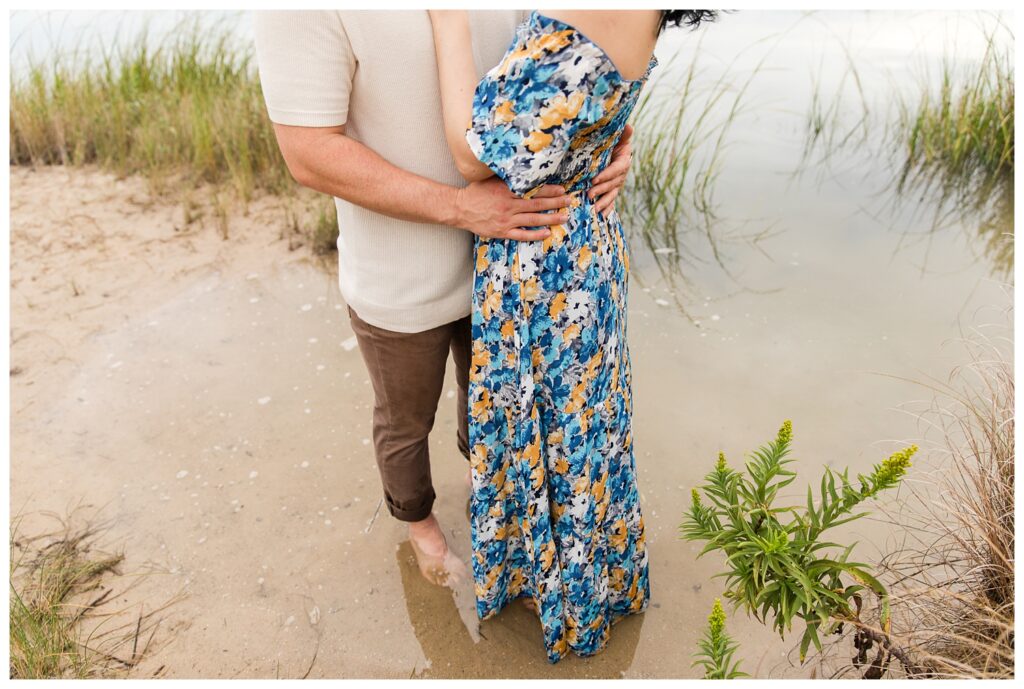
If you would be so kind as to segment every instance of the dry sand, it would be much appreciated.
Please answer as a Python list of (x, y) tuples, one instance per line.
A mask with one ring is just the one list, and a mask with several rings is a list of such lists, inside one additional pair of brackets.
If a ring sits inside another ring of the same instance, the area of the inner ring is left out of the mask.
[[(578, 677), (695, 677), (689, 663), (717, 589), (716, 559), (694, 560), (699, 546), (678, 540), (677, 529), (692, 486), (712, 463), (724, 436), (736, 451), (774, 435), (775, 424), (723, 434), (723, 418), (744, 417), (744, 404), (724, 410), (700, 397), (674, 398), (678, 385), (710, 390), (722, 373), (713, 366), (664, 368), (684, 325), (647, 338), (657, 305), (639, 289), (631, 297), (637, 406), (638, 463), (651, 552), (652, 607), (616, 624), (607, 651), (588, 659), (571, 656), (553, 667), (546, 662), (538, 619), (518, 604), (481, 625), (476, 620), (470, 583), (455, 590), (430, 585), (418, 575), (404, 526), (384, 508), (370, 440), (371, 389), (336, 286), (333, 258), (323, 265), (304, 247), (290, 252), (277, 200), (263, 198), (231, 217), (226, 241), (208, 207), (203, 218), (186, 226), (181, 205), (151, 200), (142, 181), (89, 170), (11, 168), (12, 514), (26, 514), (25, 531), (49, 527), (43, 510), (62, 514), (81, 503), (83, 516), (110, 520), (106, 543), (125, 549), (127, 572), (151, 571), (142, 583), (117, 601), (130, 617), (184, 593), (163, 615), (150, 656), (133, 674), (178, 677)], [(456, 450), (452, 372), (431, 442), (438, 516), (455, 551), (466, 559), (470, 550), (463, 460)], [(759, 676), (808, 674), (785, 660), (799, 637), (784, 642), (739, 613), (730, 619), (730, 629), (742, 642), (744, 669)], [(750, 383), (741, 370), (730, 385), (741, 391)], [(769, 387), (777, 383), (762, 369), (758, 378)], [(704, 440), (682, 433), (706, 428)]]

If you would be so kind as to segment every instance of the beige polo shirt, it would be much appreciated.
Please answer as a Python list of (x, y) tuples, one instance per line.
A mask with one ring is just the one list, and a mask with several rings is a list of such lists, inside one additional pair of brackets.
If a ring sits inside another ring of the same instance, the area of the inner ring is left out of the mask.
[[(260, 79), (270, 119), (280, 124), (315, 127), (345, 125), (347, 135), (365, 144), (394, 165), (448, 185), (464, 186), (445, 141), (431, 24), (426, 11), (258, 11), (254, 13), (255, 43)], [(470, 313), (473, 269), (471, 233), (461, 229), (395, 219), (335, 198), (339, 225), (338, 250), (339, 288), (344, 299), (367, 323), (393, 331), (419, 332), (460, 318)], [(474, 53), (478, 77), (499, 62), (513, 39), (516, 26), (528, 14), (522, 10), (470, 11)]]

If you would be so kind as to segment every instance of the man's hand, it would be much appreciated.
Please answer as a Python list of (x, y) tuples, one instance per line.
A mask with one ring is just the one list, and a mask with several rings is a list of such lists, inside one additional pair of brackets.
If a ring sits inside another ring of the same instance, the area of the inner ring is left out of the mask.
[(614, 209), (614, 202), (625, 183), (631, 164), (632, 157), (630, 140), (633, 132), (632, 126), (627, 124), (619, 140), (613, 150), (611, 161), (605, 169), (593, 179), (593, 185), (587, 195), (592, 200), (597, 199), (595, 206), (598, 211), (603, 213)]
[(550, 234), (550, 229), (528, 230), (524, 228), (554, 225), (566, 222), (568, 218), (568, 211), (548, 213), (543, 211), (567, 209), (570, 200), (563, 187), (556, 185), (545, 185), (531, 199), (524, 199), (513, 194), (499, 178), (493, 176), (471, 184), (457, 191), (455, 203), (455, 214), (450, 225), (466, 229), (480, 236), (523, 241), (546, 239)]

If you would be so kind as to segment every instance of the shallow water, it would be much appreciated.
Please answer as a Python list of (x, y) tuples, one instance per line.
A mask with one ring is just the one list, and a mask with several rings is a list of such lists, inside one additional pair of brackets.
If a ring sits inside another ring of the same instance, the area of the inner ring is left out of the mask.
[[(797, 24), (772, 51), (749, 96), (751, 110), (734, 125), (715, 192), (723, 250), (720, 263), (709, 259), (706, 242), (691, 228), (681, 227), (686, 255), (634, 236), (628, 328), (633, 365), (635, 449), (651, 559), (651, 608), (614, 626), (610, 646), (599, 656), (547, 664), (536, 619), (518, 604), (477, 628), (470, 589), (432, 587), (419, 576), (402, 525), (386, 514), (370, 442), (371, 389), (332, 274), (310, 264), (275, 261), (280, 245), (265, 249), (265, 267), (229, 259), (216, 269), (199, 272), (103, 327), (73, 355), (73, 372), (41, 394), (21, 375), (12, 386), (12, 506), (31, 498), (33, 507), (56, 509), (83, 492), (116, 513), (129, 550), (163, 562), (169, 581), (190, 591), (180, 610), (189, 621), (159, 658), (172, 676), (301, 676), (311, 662), (313, 677), (690, 677), (691, 654), (720, 586), (720, 558), (676, 537), (690, 494), (722, 449), (732, 462), (773, 436), (784, 419), (793, 419), (797, 464), (815, 482), (823, 465), (865, 470), (923, 432), (901, 405), (930, 396), (915, 380), (944, 376), (965, 357), (952, 341), (970, 326), (993, 322), (1011, 301), (997, 269), (979, 250), (971, 218), (934, 232), (925, 218), (888, 207), (876, 181), (885, 179), (885, 165), (844, 153), (825, 177), (814, 169), (790, 176), (800, 165), (811, 69), (818, 60), (838, 80), (842, 52), (822, 26), (848, 39), (866, 69), (889, 70), (897, 83), (909, 84), (908, 63), (940, 59), (949, 13), (823, 13), (801, 20), (800, 13), (742, 12), (722, 18), (704, 37), (701, 60), (723, 69), (741, 46)], [(449, 376), (431, 445), (439, 517), (454, 551), (468, 557), (465, 466), (455, 447), (454, 387)], [(743, 669), (758, 676), (807, 676), (787, 659), (799, 637), (780, 640), (739, 611), (727, 623), (741, 643)], [(851, 525), (842, 536), (862, 538), (860, 560), (875, 557), (895, 535), (868, 521)], [(658, 54), (689, 48), (696, 35), (677, 31)], [(976, 48), (963, 15), (959, 48), (968, 58)], [(743, 237), (770, 226), (773, 235), (753, 245)], [(749, 69), (760, 56), (754, 51), (731, 70)]]

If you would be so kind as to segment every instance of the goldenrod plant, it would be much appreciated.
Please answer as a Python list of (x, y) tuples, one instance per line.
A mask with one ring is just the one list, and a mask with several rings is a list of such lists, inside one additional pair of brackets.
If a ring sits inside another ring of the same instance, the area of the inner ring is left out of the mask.
[(726, 614), (721, 604), (720, 599), (716, 598), (711, 613), (708, 618), (708, 625), (702, 638), (698, 643), (699, 651), (695, 655), (697, 659), (693, 662), (691, 666), (701, 666), (704, 671), (704, 679), (731, 679), (750, 676), (739, 670), (739, 661), (733, 662), (732, 658), (738, 645), (725, 630)]
[[(725, 596), (744, 608), (763, 624), (769, 621), (783, 639), (797, 618), (806, 624), (800, 643), (800, 661), (804, 661), (811, 643), (821, 651), (821, 635), (842, 634), (846, 624), (853, 627), (858, 666), (865, 666), (865, 677), (879, 677), (885, 672), (892, 657), (898, 658), (909, 672), (913, 662), (891, 641), (888, 593), (865, 564), (849, 560), (854, 543), (846, 546), (822, 538), (829, 529), (866, 515), (867, 511), (857, 511), (861, 503), (899, 484), (918, 448), (915, 444), (892, 454), (866, 475), (860, 474), (852, 481), (847, 470), (838, 472), (826, 467), (816, 496), (812, 487), (808, 486), (805, 505), (778, 504), (780, 491), (796, 480), (796, 473), (786, 468), (791, 462), (792, 423), (786, 420), (774, 440), (753, 452), (743, 471), (731, 468), (721, 452), (714, 470), (706, 475), (704, 484), (692, 492), (692, 505), (680, 527), (684, 539), (706, 541), (699, 556), (715, 550), (726, 556)], [(877, 627), (862, 619), (868, 595), (873, 595), (880, 613)], [(868, 663), (867, 652), (877, 645), (877, 657)]]

